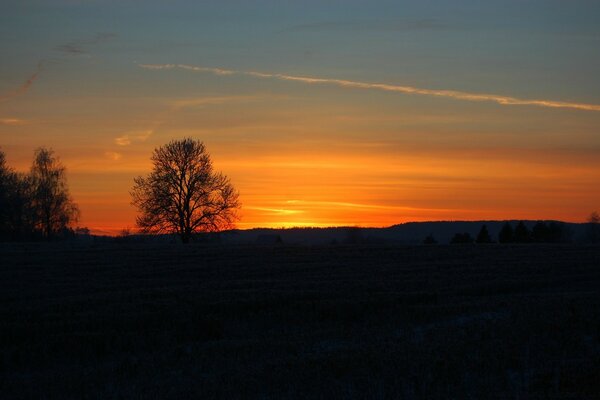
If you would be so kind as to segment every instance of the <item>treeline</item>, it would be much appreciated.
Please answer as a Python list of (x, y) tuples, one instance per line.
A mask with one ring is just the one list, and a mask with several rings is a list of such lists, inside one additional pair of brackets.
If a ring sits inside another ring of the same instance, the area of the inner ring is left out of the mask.
[(74, 235), (74, 230), (70, 227), (78, 220), (79, 210), (69, 194), (66, 177), (66, 170), (52, 149), (40, 148), (35, 151), (31, 167), (29, 173), (20, 173), (15, 171), (7, 165), (5, 153), (0, 150), (0, 240), (5, 241), (38, 240), (48, 240), (68, 237)]
[(545, 222), (537, 222), (530, 231), (521, 220), (514, 229), (510, 223), (505, 223), (498, 236), (498, 241), (501, 243), (552, 243), (571, 242), (571, 234), (565, 229), (564, 225), (556, 222), (552, 222), (548, 224)]
[[(549, 223), (542, 221), (537, 222), (530, 230), (522, 220), (514, 227), (510, 222), (506, 222), (501, 228), (496, 241), (491, 236), (486, 225), (483, 225), (477, 236), (474, 238), (467, 232), (454, 234), (450, 242), (452, 244), (458, 244), (479, 243), (477, 244), (500, 243), (567, 243), (572, 241), (572, 233), (565, 224), (553, 221)], [(424, 244), (433, 244), (437, 243), (432, 234), (424, 239)]]

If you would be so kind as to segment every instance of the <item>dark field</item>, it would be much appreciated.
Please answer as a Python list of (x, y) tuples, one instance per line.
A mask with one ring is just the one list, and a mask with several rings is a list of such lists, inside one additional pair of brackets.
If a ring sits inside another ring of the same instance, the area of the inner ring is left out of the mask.
[(132, 244), (0, 244), (0, 398), (257, 398), (266, 399), (307, 398), (506, 399), (600, 398), (600, 247), (573, 246), (424, 246), (232, 247)]

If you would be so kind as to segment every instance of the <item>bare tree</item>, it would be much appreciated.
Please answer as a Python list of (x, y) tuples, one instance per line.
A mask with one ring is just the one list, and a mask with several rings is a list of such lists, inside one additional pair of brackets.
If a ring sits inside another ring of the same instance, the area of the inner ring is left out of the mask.
[(152, 157), (153, 169), (149, 176), (135, 178), (131, 193), (133, 205), (137, 207), (140, 213), (136, 220), (138, 226), (143, 233), (177, 233), (186, 244), (196, 232), (218, 231), (232, 226), (233, 222), (238, 219), (237, 211), (240, 207), (238, 194), (226, 176), (213, 170), (212, 161), (202, 142), (189, 138), (176, 140), (154, 150)]
[(71, 198), (69, 192), (66, 179), (66, 169), (51, 149), (40, 148), (35, 151), (34, 161), (29, 176), (31, 188), (31, 205), (35, 214), (36, 228), (42, 232), (43, 236), (49, 239), (65, 229), (72, 223), (77, 221), (79, 214), (78, 208)]

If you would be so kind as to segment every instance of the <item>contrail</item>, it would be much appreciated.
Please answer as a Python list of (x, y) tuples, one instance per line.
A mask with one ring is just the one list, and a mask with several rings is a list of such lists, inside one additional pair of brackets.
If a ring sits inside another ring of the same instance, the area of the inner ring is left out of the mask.
[(43, 61), (40, 61), (37, 66), (36, 70), (22, 85), (15, 89), (7, 93), (0, 95), (0, 102), (3, 102), (15, 97), (19, 96), (27, 92), (42, 71), (43, 67)]
[(328, 78), (298, 76), (274, 73), (267, 73), (251, 71), (241, 71), (180, 64), (138, 64), (141, 68), (153, 70), (178, 69), (222, 75), (243, 75), (261, 78), (300, 82), (310, 84), (326, 84), (350, 88), (378, 90), (408, 94), (440, 97), (475, 102), (492, 102), (502, 105), (509, 105), (532, 106), (551, 108), (573, 109), (589, 111), (600, 111), (600, 105), (596, 104), (580, 103), (549, 100), (527, 99), (491, 94), (474, 93), (452, 90), (440, 90), (379, 83), (374, 83)]

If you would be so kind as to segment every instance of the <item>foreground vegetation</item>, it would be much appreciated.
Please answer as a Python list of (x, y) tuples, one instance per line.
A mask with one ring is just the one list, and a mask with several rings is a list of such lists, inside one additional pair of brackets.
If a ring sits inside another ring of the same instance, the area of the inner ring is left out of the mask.
[(423, 246), (404, 247), (380, 245), (296, 246), (252, 246), (153, 245), (140, 243), (66, 244), (0, 244), (0, 355), (0, 390), (3, 398), (401, 398), (413, 399), (480, 398), (597, 398), (600, 367), (600, 250), (597, 246), (551, 245)]

